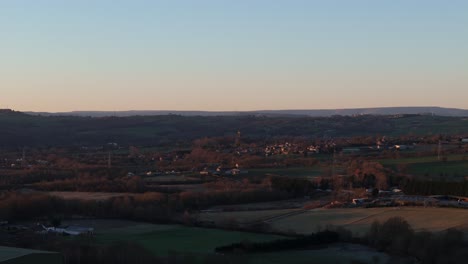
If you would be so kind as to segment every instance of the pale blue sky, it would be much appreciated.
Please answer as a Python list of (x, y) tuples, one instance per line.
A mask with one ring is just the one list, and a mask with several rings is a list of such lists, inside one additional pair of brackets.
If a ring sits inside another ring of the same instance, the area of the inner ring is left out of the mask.
[(387, 106), (438, 106), (468, 108), (468, 1), (460, 0), (340, 0), (315, 1), (311, 0), (193, 0), (189, 1), (97, 0), (56, 1), (50, 0), (0, 1), (0, 108), (8, 107), (19, 110), (48, 111), (158, 109), (183, 110), (236, 110), (341, 108)]

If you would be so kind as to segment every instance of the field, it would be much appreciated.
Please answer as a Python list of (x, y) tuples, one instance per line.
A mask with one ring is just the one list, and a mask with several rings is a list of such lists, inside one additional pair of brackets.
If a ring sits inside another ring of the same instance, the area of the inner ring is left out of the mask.
[[(388, 165), (409, 164), (413, 164), (428, 163), (439, 162), (438, 157), (439, 156), (424, 156), (420, 157), (411, 157), (407, 158), (389, 159), (385, 159), (378, 161), (384, 165)], [(460, 155), (456, 154), (458, 155), (450, 155), (446, 156), (448, 162), (449, 161), (468, 161), (468, 155)]]
[(463, 180), (468, 174), (468, 160), (466, 161), (455, 161), (439, 162), (417, 163), (413, 164), (409, 164), (408, 169), (409, 173), (413, 175), (424, 176), (432, 178), (436, 178), (456, 180)]
[(268, 202), (248, 203), (244, 204), (224, 205), (216, 206), (209, 208), (213, 211), (223, 211), (227, 212), (240, 211), (251, 211), (253, 210), (258, 211), (265, 210), (286, 209), (301, 208), (311, 203), (309, 199), (291, 199), (287, 200), (273, 201)]
[(247, 263), (256, 264), (280, 264), (284, 263), (305, 264), (324, 263), (347, 264), (359, 261), (359, 263), (376, 263), (373, 261), (378, 261), (377, 263), (387, 263), (389, 258), (386, 254), (374, 251), (373, 250), (363, 246), (342, 244), (319, 250), (308, 250), (286, 251), (272, 253), (256, 254), (250, 255), (249, 262)]
[(315, 177), (322, 176), (324, 172), (322, 167), (316, 166), (314, 167), (304, 167), (282, 168), (276, 168), (254, 169), (249, 169), (249, 175), (261, 175), (270, 174), (282, 176), (298, 177), (311, 178)]
[(162, 176), (145, 177), (144, 180), (149, 182), (156, 183), (165, 184), (163, 183), (180, 182), (189, 182), (187, 183), (194, 182), (198, 182), (201, 180), (198, 178), (192, 177), (184, 175), (160, 175)]
[(455, 227), (464, 230), (468, 230), (468, 210), (461, 209), (443, 208), (402, 207), (400, 208), (362, 208), (340, 209), (316, 209), (307, 211), (295, 210), (277, 210), (242, 212), (210, 213), (200, 214), (199, 219), (205, 221), (221, 222), (227, 219), (241, 223), (245, 223), (266, 220), (274, 230), (286, 232), (293, 232), (303, 234), (307, 234), (315, 232), (328, 226), (342, 226), (360, 235), (364, 234), (375, 220), (382, 222), (392, 217), (404, 217), (414, 229), (419, 230), (441, 231)]
[(291, 230), (300, 233), (310, 233), (315, 231), (328, 225), (342, 226), (358, 234), (365, 234), (374, 220), (382, 222), (392, 217), (402, 217), (407, 220), (412, 227), (417, 230), (443, 231), (449, 228), (455, 227), (464, 229), (468, 219), (468, 210), (461, 209), (441, 208), (419, 208), (403, 207), (401, 208), (340, 209), (326, 209), (312, 210), (305, 213), (281, 219), (272, 223), (273, 229), (284, 230)]
[(396, 159), (389, 159), (379, 161), (385, 166), (395, 169), (399, 166), (404, 166), (404, 171), (410, 175), (427, 177), (433, 179), (458, 180), (463, 180), (465, 176), (468, 176), (468, 156), (464, 155), (451, 155), (446, 157), (447, 161), (439, 161), (437, 156), (419, 157)]
[(70, 200), (92, 200), (96, 201), (101, 200), (106, 200), (115, 197), (119, 197), (121, 196), (132, 195), (128, 193), (117, 193), (95, 192), (59, 192), (55, 191), (53, 192), (48, 192), (49, 195), (58, 197), (63, 199)]
[[(260, 242), (273, 240), (283, 238), (282, 236), (222, 230), (182, 226), (176, 225), (161, 225), (140, 223), (128, 221), (117, 221), (117, 223), (113, 223), (114, 220), (100, 220), (107, 222), (107, 227), (102, 226), (96, 229), (96, 236), (97, 242), (107, 244), (119, 241), (132, 241), (140, 244), (152, 252), (159, 255), (164, 255), (171, 252), (190, 253), (201, 253), (205, 254), (214, 253), (214, 249), (219, 246), (244, 241)], [(75, 221), (74, 224), (79, 224)]]
[(263, 221), (281, 215), (286, 214), (297, 211), (297, 209), (286, 209), (282, 210), (271, 210), (249, 211), (222, 212), (212, 212), (200, 213), (197, 218), (199, 220), (203, 222), (210, 222), (221, 223), (236, 222), (242, 224), (246, 224), (254, 222)]
[[(256, 242), (267, 241), (284, 238), (280, 236), (214, 229), (198, 228), (175, 225), (159, 225), (120, 220), (89, 219), (91, 220), (82, 220), (66, 221), (66, 224), (93, 226), (96, 231), (96, 237), (97, 243), (108, 244), (119, 241), (131, 241), (141, 244), (155, 254), (159, 255), (176, 254), (189, 254), (192, 258), (196, 259), (200, 256), (214, 253), (214, 249), (218, 246), (230, 244), (235, 242), (248, 241)], [(376, 252), (366, 247), (356, 245), (338, 244), (327, 248), (316, 250), (307, 250), (285, 251), (280, 252), (252, 254), (237, 256), (233, 256), (236, 263), (238, 262), (256, 264), (263, 264), (270, 263), (274, 264), (285, 263), (292, 263), (296, 264), (305, 263), (324, 263), (324, 261), (332, 261), (332, 263), (351, 263), (352, 260), (359, 260), (370, 264), (373, 259), (379, 259), (382, 264), (389, 258), (386, 254)]]

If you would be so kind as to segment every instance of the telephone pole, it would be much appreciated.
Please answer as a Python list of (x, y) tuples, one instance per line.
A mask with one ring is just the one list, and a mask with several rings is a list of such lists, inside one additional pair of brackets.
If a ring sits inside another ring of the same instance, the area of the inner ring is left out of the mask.
[(26, 167), (26, 154), (25, 147), (23, 147), (22, 152), (21, 164), (23, 168)]
[(438, 161), (442, 160), (441, 159), (440, 155), (441, 153), (441, 142), (439, 139), (438, 146)]

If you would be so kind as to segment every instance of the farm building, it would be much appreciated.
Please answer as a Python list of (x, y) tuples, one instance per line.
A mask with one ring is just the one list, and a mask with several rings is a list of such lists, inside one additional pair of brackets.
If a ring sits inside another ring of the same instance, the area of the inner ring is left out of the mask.
[(352, 199), (352, 203), (355, 205), (360, 205), (364, 204), (367, 200), (366, 198), (354, 198), (356, 199)]
[(57, 227), (48, 227), (42, 226), (44, 230), (41, 232), (47, 232), (60, 234), (69, 235), (93, 235), (94, 231), (94, 228), (90, 227), (73, 226), (63, 227), (65, 228)]
[(46, 264), (59, 264), (63, 263), (63, 259), (61, 254), (57, 252), (53, 252), (43, 251), (28, 249), (8, 247), (0, 246), (0, 264), (23, 264), (27, 263)]

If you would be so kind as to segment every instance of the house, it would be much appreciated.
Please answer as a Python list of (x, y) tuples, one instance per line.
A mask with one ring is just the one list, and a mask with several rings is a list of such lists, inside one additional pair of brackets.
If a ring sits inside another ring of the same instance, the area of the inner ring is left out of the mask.
[(356, 199), (352, 199), (352, 203), (355, 205), (362, 205), (366, 202), (366, 198), (354, 198)]
[(468, 143), (468, 138), (462, 138), (461, 141), (461, 143)]
[(399, 150), (404, 150), (408, 149), (408, 146), (406, 145), (394, 145), (394, 149)]
[(224, 172), (225, 175), (233, 175), (248, 174), (248, 171), (246, 170), (241, 170), (237, 168), (232, 168), (234, 169), (229, 169)]
[(55, 233), (65, 235), (70, 235), (74, 236), (79, 235), (93, 235), (94, 233), (94, 228), (90, 227), (73, 226), (63, 227), (46, 227), (42, 224), (43, 232), (50, 233)]

